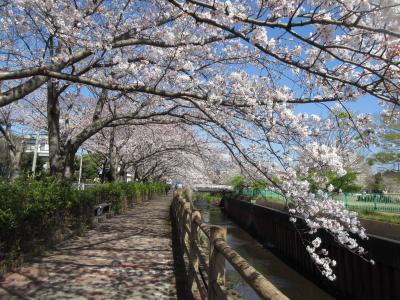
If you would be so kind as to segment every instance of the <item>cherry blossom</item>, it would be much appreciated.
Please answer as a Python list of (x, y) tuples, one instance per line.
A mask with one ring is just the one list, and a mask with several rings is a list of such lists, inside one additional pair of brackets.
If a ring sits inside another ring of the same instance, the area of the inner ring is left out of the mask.
[[(323, 229), (350, 251), (362, 255), (366, 253), (354, 237), (366, 238), (365, 229), (360, 225), (356, 213), (347, 211), (342, 205), (329, 197), (325, 174), (333, 172), (340, 176), (357, 159), (356, 150), (374, 143), (374, 127), (369, 116), (348, 111), (347, 104), (368, 95), (380, 100), (385, 107), (398, 107), (400, 94), (399, 15), (399, 0), (387, 0), (374, 3), (360, 0), (344, 1), (248, 1), (194, 0), (136, 1), (6, 0), (0, 7), (0, 107), (5, 108), (18, 102), (31, 111), (26, 118), (33, 128), (43, 128), (48, 132), (50, 148), (50, 166), (53, 173), (71, 176), (74, 155), (80, 147), (104, 136), (107, 141), (97, 149), (112, 158), (114, 167), (138, 163), (138, 153), (164, 153), (136, 169), (135, 174), (145, 174), (153, 167), (159, 171), (150, 172), (154, 178), (167, 170), (180, 175), (179, 165), (193, 163), (191, 174), (205, 174), (211, 167), (199, 162), (199, 152), (186, 151), (182, 157), (164, 149), (162, 145), (182, 144), (173, 132), (176, 126), (196, 134), (196, 143), (204, 137), (223, 146), (241, 169), (266, 179), (274, 189), (292, 201), (291, 220), (304, 219), (312, 236)], [(326, 277), (332, 280), (334, 263), (322, 250), (309, 242), (310, 255)], [(318, 103), (328, 108), (329, 116), (325, 118), (300, 112), (304, 103)], [(311, 177), (321, 186), (317, 193), (312, 193), (306, 177)], [(167, 139), (154, 126), (166, 126), (171, 136)], [(143, 140), (132, 138), (137, 133)], [(148, 135), (154, 129), (158, 134)]]

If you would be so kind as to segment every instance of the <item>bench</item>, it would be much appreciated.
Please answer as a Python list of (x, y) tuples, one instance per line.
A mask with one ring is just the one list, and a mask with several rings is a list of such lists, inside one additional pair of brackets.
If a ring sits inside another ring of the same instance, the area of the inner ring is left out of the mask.
[(111, 211), (111, 203), (100, 203), (94, 207), (94, 215), (96, 216), (100, 216), (104, 214), (105, 213), (110, 213)]

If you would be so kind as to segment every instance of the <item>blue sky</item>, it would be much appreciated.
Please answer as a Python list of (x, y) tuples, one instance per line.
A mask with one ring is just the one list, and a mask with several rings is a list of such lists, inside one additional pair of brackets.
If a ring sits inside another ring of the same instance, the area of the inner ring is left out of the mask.
[[(352, 102), (342, 102), (348, 110), (357, 113), (366, 113), (374, 115), (375, 118), (382, 109), (379, 105), (378, 101), (375, 97), (368, 95), (361, 97), (356, 101)], [(322, 116), (327, 114), (327, 108), (320, 104), (300, 104), (295, 109), (296, 112), (306, 112), (309, 114), (314, 114)], [(337, 102), (325, 103), (329, 106), (333, 106), (337, 104)]]

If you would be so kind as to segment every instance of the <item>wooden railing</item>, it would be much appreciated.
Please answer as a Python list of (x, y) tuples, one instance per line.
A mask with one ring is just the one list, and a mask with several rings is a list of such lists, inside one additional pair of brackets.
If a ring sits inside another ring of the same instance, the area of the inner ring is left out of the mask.
[(226, 229), (219, 226), (210, 226), (202, 221), (200, 211), (195, 209), (190, 201), (185, 198), (182, 194), (175, 193), (171, 208), (174, 221), (180, 241), (180, 245), (187, 264), (189, 282), (193, 295), (195, 299), (208, 299), (212, 300), (227, 299), (231, 299), (234, 297), (226, 287), (225, 280), (225, 259), (229, 262), (243, 278), (262, 299), (277, 299), (282, 300), (288, 298), (226, 243)]

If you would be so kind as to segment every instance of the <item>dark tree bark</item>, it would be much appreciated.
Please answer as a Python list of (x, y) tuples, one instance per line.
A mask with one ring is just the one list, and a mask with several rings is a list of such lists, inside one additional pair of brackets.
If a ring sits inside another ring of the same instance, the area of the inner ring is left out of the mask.
[(10, 168), (10, 178), (14, 180), (15, 179), (19, 177), (21, 172), (21, 162), (22, 154), (24, 149), (23, 144), (23, 142), (19, 143), (17, 143), (14, 150), (10, 149), (9, 152), (11, 165)]
[(79, 148), (74, 147), (69, 144), (68, 143), (64, 149), (64, 154), (62, 158), (64, 163), (63, 166), (63, 177), (66, 179), (71, 179), (73, 175), (75, 170), (74, 165), (75, 167), (75, 156), (78, 149)]
[(59, 100), (57, 88), (57, 84), (51, 79), (47, 84), (47, 112), (48, 132), (49, 154), (50, 174), (54, 176), (59, 176), (63, 174), (63, 170), (64, 164), (62, 154), (60, 134), (60, 115)]
[(8, 165), (9, 174), (9, 178), (13, 179), (13, 180), (19, 177), (21, 170), (21, 160), (24, 149), (24, 141), (18, 139), (12, 135), (11, 130), (11, 124), (6, 121), (7, 123), (4, 129), (0, 124), (0, 131), (4, 138), (7, 151), (8, 160), (9, 166)]
[(115, 142), (115, 128), (112, 128), (110, 135), (109, 146), (109, 155), (110, 175), (110, 181), (117, 181), (118, 171), (118, 156), (116, 147)]

